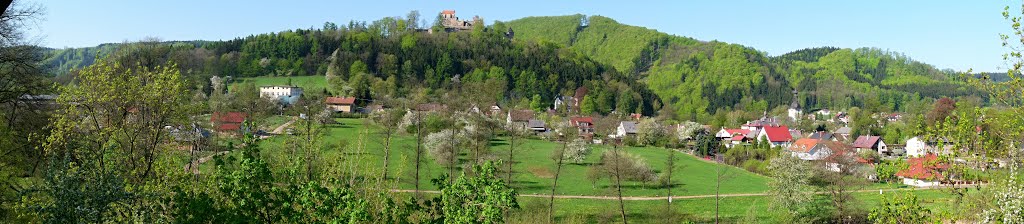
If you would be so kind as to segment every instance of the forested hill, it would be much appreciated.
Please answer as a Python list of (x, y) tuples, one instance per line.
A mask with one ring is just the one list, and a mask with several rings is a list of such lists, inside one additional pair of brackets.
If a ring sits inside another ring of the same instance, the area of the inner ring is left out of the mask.
[(641, 27), (621, 24), (608, 17), (576, 15), (564, 16), (530, 17), (507, 22), (516, 32), (516, 38), (522, 41), (550, 42), (568, 47), (644, 81), (682, 119), (708, 120), (714, 115), (719, 118), (729, 111), (739, 109), (756, 112), (776, 110), (791, 103), (794, 89), (799, 90), (798, 101), (806, 108), (825, 108), (840, 109), (854, 107), (866, 107), (874, 111), (911, 111), (911, 107), (926, 104), (933, 98), (944, 96), (952, 97), (978, 95), (975, 91), (955, 80), (956, 74), (937, 69), (930, 65), (912, 60), (901, 54), (872, 48), (844, 49), (829, 47), (804, 49), (771, 58), (761, 51), (745, 46), (714, 41), (703, 41), (672, 35)]
[[(447, 94), (460, 94), (459, 99), (471, 100), (478, 104), (496, 103), (513, 108), (543, 110), (549, 107), (557, 96), (572, 96), (579, 90), (591, 99), (587, 104), (592, 112), (606, 114), (616, 111), (626, 114), (635, 112), (651, 115), (661, 107), (660, 100), (644, 84), (586, 56), (556, 45), (512, 40), (505, 35), (507, 28), (500, 24), (457, 32), (445, 32), (440, 26), (430, 27), (431, 32), (406, 22), (404, 18), (390, 17), (368, 23), (354, 22), (340, 26), (327, 22), (323, 28), (301, 29), (254, 35), (226, 41), (138, 43), (102, 45), (94, 48), (48, 50), (42, 66), (60, 79), (70, 70), (91, 64), (96, 57), (126, 50), (136, 62), (175, 63), (192, 86), (207, 94), (211, 91), (209, 81), (212, 76), (252, 77), (261, 76), (322, 76), (330, 88), (306, 92), (328, 92), (333, 95), (359, 97), (364, 104), (370, 99), (403, 97), (420, 100), (441, 99)], [(145, 47), (146, 51), (130, 50)]]

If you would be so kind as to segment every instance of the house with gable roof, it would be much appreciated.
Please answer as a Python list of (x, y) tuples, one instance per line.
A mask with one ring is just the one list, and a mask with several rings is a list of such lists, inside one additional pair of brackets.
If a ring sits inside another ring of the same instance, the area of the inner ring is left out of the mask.
[(787, 147), (792, 143), (793, 139), (789, 130), (787, 126), (781, 125), (776, 126), (764, 126), (762, 131), (757, 135), (756, 139), (759, 141), (766, 141), (773, 147), (779, 146), (783, 147)]
[(868, 135), (864, 136), (859, 136), (852, 145), (857, 151), (858, 153), (865, 150), (869, 150), (876, 151), (880, 155), (886, 155), (892, 153), (884, 142), (880, 136), (873, 136)]

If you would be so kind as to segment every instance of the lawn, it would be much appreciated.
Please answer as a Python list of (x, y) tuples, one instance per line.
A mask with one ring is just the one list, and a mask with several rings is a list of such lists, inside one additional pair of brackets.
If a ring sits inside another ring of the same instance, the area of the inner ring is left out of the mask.
[[(564, 223), (609, 223), (620, 222), (618, 202), (614, 200), (568, 199), (556, 199), (556, 219)], [(774, 223), (779, 221), (772, 221), (773, 215), (777, 210), (770, 207), (768, 196), (724, 197), (719, 202), (719, 216), (724, 223), (735, 223), (740, 222), (748, 216), (761, 223)], [(673, 200), (672, 208), (682, 219), (702, 223), (713, 223), (715, 216), (715, 198), (699, 198), (697, 199), (681, 199)], [(625, 205), (629, 221), (635, 223), (666, 223), (665, 200), (656, 201), (626, 201)], [(919, 190), (910, 192), (917, 195), (920, 203), (931, 211), (933, 215), (943, 213), (958, 213), (953, 205), (953, 200), (948, 193), (938, 190)], [(520, 197), (519, 201), (522, 209), (512, 216), (516, 219), (530, 219), (537, 220), (536, 215), (546, 219), (548, 198), (536, 198)], [(857, 208), (868, 212), (877, 205), (882, 196), (876, 192), (853, 193), (858, 202)], [(531, 220), (518, 220), (512, 223), (531, 223)], [(819, 202), (827, 202), (825, 198), (818, 197)], [(885, 195), (891, 195), (895, 192), (886, 192)]]
[[(368, 127), (365, 119), (337, 119), (339, 124), (330, 125), (325, 140), (329, 143), (350, 145), (346, 151), (328, 149), (324, 151), (324, 158), (354, 161), (359, 161), (359, 171), (367, 175), (379, 173), (383, 158), (382, 138), (372, 125)], [(520, 195), (534, 194), (543, 195), (549, 194), (553, 179), (551, 175), (556, 166), (550, 155), (561, 144), (535, 139), (524, 139), (516, 155), (514, 186)], [(715, 191), (715, 169), (718, 165), (684, 153), (676, 152), (678, 160), (673, 179), (677, 185), (673, 189), (673, 195), (713, 195)], [(560, 222), (573, 223), (595, 223), (618, 222), (618, 203), (614, 200), (580, 199), (556, 199), (556, 215)], [(593, 182), (586, 177), (587, 165), (597, 163), (602, 150), (609, 150), (608, 146), (595, 146), (593, 151), (582, 164), (571, 164), (563, 167), (557, 191), (558, 195), (614, 195), (614, 187), (608, 179)], [(720, 215), (725, 222), (738, 222), (746, 218), (771, 223), (770, 219), (777, 209), (770, 208), (768, 196), (733, 196), (720, 199)], [(413, 165), (415, 140), (409, 135), (397, 135), (392, 143), (393, 150), (390, 162), (390, 178), (396, 181), (400, 189), (413, 189)], [(722, 181), (721, 194), (765, 193), (767, 177), (729, 166), (721, 166), (729, 178)], [(715, 215), (715, 197), (673, 200), (672, 208), (685, 220), (701, 222), (713, 222)], [(625, 201), (630, 221), (638, 223), (663, 223), (665, 200)], [(523, 208), (512, 214), (513, 223), (533, 223), (546, 218), (547, 198), (520, 196), (519, 200)], [(918, 196), (921, 203), (936, 213), (954, 213), (952, 198), (948, 193), (937, 190), (917, 190), (912, 192)], [(664, 161), (669, 150), (663, 148), (645, 147), (628, 147), (623, 149), (644, 159), (656, 172), (661, 172), (665, 167)], [(420, 185), (423, 190), (437, 190), (429, 180), (447, 173), (445, 168), (438, 165), (427, 154), (422, 164)], [(623, 192), (624, 196), (665, 196), (665, 189), (636, 182), (624, 182)], [(853, 193), (861, 203), (855, 207), (868, 211), (876, 205), (880, 198), (879, 191)], [(263, 141), (261, 145), (265, 153), (283, 149), (289, 136), (278, 136)], [(507, 139), (496, 139), (492, 141), (491, 153), (496, 158), (507, 158)], [(862, 189), (896, 189), (903, 191), (914, 190), (898, 184), (871, 184)], [(825, 203), (825, 197), (817, 197), (820, 202)], [(894, 194), (888, 190), (883, 194)], [(469, 158), (463, 153), (463, 159)]]
[[(715, 193), (715, 167), (720, 165), (726, 177), (722, 182), (721, 194), (748, 193), (759, 193), (765, 191), (767, 178), (735, 167), (713, 164), (687, 154), (671, 151), (677, 154), (676, 170), (672, 178), (676, 184), (673, 189), (673, 195), (706, 195)], [(556, 167), (555, 161), (551, 159), (552, 152), (562, 145), (557, 143), (535, 139), (518, 140), (514, 168), (514, 186), (523, 194), (549, 194), (553, 181), (553, 174)], [(338, 119), (339, 123), (330, 127), (326, 139), (328, 143), (343, 143), (352, 146), (346, 154), (335, 150), (325, 150), (325, 157), (347, 156), (361, 162), (362, 170), (368, 172), (380, 172), (384, 154), (382, 138), (371, 129), (367, 134), (363, 119)], [(582, 164), (567, 164), (563, 166), (556, 194), (567, 195), (614, 195), (612, 180), (606, 179), (592, 181), (587, 178), (588, 165), (599, 163), (601, 152), (612, 148), (595, 145), (592, 152)], [(407, 189), (414, 189), (413, 179), (415, 154), (414, 152), (415, 142), (412, 135), (398, 135), (392, 142), (393, 150), (389, 165), (389, 176), (398, 180), (400, 188)], [(656, 172), (662, 172), (665, 168), (665, 159), (670, 150), (662, 148), (644, 147), (628, 147), (623, 150), (643, 158)], [(623, 194), (627, 196), (664, 196), (666, 188), (656, 187), (657, 183), (624, 182)], [(437, 188), (430, 183), (430, 178), (435, 178), (447, 173), (447, 169), (437, 164), (427, 155), (422, 164), (420, 184), (421, 189), (432, 190)], [(496, 139), (492, 141), (491, 156), (497, 159), (507, 159), (508, 139)], [(275, 137), (263, 142), (264, 150), (281, 150), (287, 137)], [(363, 145), (362, 153), (356, 154), (352, 151), (359, 145)], [(468, 159), (468, 155), (462, 154), (463, 160)]]
[(293, 86), (301, 87), (306, 91), (321, 91), (326, 88), (326, 80), (324, 76), (263, 76), (261, 77), (257, 77), (239, 78), (231, 84), (232, 88), (241, 83), (253, 82), (257, 87), (261, 86), (278, 85), (288, 85), (290, 79)]

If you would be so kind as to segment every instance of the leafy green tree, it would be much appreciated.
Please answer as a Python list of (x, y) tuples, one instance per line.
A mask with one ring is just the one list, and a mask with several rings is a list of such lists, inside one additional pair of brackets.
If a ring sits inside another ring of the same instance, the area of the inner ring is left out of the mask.
[(539, 94), (535, 94), (531, 99), (530, 104), (531, 109), (535, 111), (540, 112), (544, 111), (546, 109), (546, 105), (543, 102), (540, 95)]
[(590, 115), (596, 112), (596, 106), (593, 98), (591, 97), (585, 97), (581, 104), (580, 109), (580, 113), (584, 115)]
[(793, 156), (783, 154), (776, 157), (770, 161), (768, 168), (771, 179), (768, 183), (768, 193), (771, 197), (773, 207), (784, 209), (791, 216), (795, 216), (802, 212), (806, 211), (806, 206), (812, 199), (814, 190), (810, 185), (811, 178), (813, 177), (813, 171), (809, 164)]
[(446, 181), (434, 180), (441, 187), (441, 204), (445, 223), (502, 223), (504, 219), (504, 211), (519, 208), (515, 190), (508, 186), (498, 177), (493, 162), (487, 162), (482, 165), (475, 165), (473, 170), (476, 175), (471, 177), (466, 175), (461, 176), (451, 185), (442, 184)]
[(930, 209), (926, 208), (918, 203), (918, 197), (911, 193), (904, 193), (900, 195), (883, 195), (881, 201), (876, 207), (872, 209), (867, 218), (874, 223), (889, 224), (920, 223), (928, 223), (934, 221), (930, 218), (931, 214)]

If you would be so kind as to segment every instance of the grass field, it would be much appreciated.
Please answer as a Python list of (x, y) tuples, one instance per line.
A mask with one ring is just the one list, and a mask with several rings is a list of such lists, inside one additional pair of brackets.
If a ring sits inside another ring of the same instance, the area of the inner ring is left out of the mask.
[[(363, 152), (324, 150), (325, 158), (342, 158), (359, 161), (361, 172), (378, 173), (383, 162), (383, 144), (381, 136), (375, 134), (373, 126), (366, 126), (364, 119), (337, 119), (339, 123), (329, 127), (325, 141), (332, 143), (346, 142), (350, 146), (362, 145)], [(536, 139), (524, 139), (516, 155), (514, 186), (520, 195), (530, 194), (549, 195), (553, 180), (551, 176), (555, 166), (550, 154), (560, 144)], [(714, 195), (715, 189), (714, 164), (684, 153), (675, 152), (678, 158), (674, 179), (673, 195)], [(615, 190), (608, 179), (600, 180), (595, 183), (586, 178), (587, 165), (598, 162), (601, 151), (610, 149), (605, 146), (596, 146), (583, 164), (564, 165), (556, 195), (613, 196)], [(556, 215), (560, 222), (577, 223), (619, 222), (617, 201), (592, 199), (556, 199)], [(749, 218), (770, 224), (775, 211), (769, 205), (769, 197), (757, 195), (725, 197), (720, 200), (720, 215), (725, 222), (736, 222)], [(413, 189), (412, 172), (414, 139), (407, 135), (398, 135), (392, 143), (393, 147), (389, 176), (397, 180), (399, 189)], [(722, 166), (729, 177), (722, 182), (721, 194), (765, 193), (767, 177), (762, 176), (729, 166)], [(672, 209), (684, 220), (700, 222), (713, 222), (715, 215), (715, 197), (674, 199)], [(625, 201), (630, 221), (638, 223), (661, 223), (665, 221), (665, 200)], [(547, 198), (521, 196), (519, 200), (522, 208), (512, 215), (515, 223), (532, 223), (546, 218)], [(951, 207), (953, 198), (947, 193), (937, 190), (911, 191), (918, 196), (922, 204), (937, 213), (955, 213)], [(624, 150), (643, 158), (656, 172), (662, 172), (665, 167), (664, 162), (669, 149), (646, 147), (628, 147)], [(422, 165), (420, 185), (422, 190), (436, 190), (429, 180), (447, 173), (445, 168), (438, 165), (428, 156)], [(647, 187), (637, 182), (625, 182), (622, 193), (626, 196), (665, 196), (665, 190), (652, 183)], [(859, 209), (868, 211), (877, 204), (880, 197), (879, 191), (854, 193), (860, 202)], [(261, 145), (264, 151), (283, 150), (287, 136), (279, 136), (263, 141)], [(507, 139), (492, 140), (491, 152), (495, 158), (506, 158)], [(899, 184), (872, 184), (863, 189), (886, 189), (913, 190)], [(204, 167), (206, 172), (213, 167)], [(818, 201), (824, 203), (824, 197)], [(893, 194), (887, 190), (885, 194)]]
[(268, 76), (261, 77), (255, 77), (241, 78), (231, 83), (231, 88), (242, 83), (253, 82), (257, 87), (261, 86), (276, 85), (287, 85), (290, 78), (292, 85), (302, 87), (306, 91), (321, 91), (326, 88), (326, 80), (324, 76), (289, 76), (291, 77), (283, 76), (276, 77)]
[[(549, 194), (553, 181), (553, 175), (556, 165), (550, 154), (561, 145), (552, 142), (534, 139), (523, 139), (518, 142), (513, 185), (523, 194)], [(714, 193), (714, 169), (716, 165), (680, 152), (677, 156), (677, 166), (673, 179), (677, 185), (673, 189), (674, 195), (705, 195)], [(586, 177), (587, 166), (598, 162), (602, 151), (611, 149), (604, 146), (595, 146), (591, 153), (583, 163), (563, 165), (557, 194), (568, 195), (611, 195), (614, 188), (610, 180), (606, 179), (593, 182)], [(364, 120), (356, 119), (339, 119), (340, 125), (331, 127), (326, 138), (329, 142), (347, 141), (349, 145), (357, 145), (361, 135), (366, 153), (359, 155), (367, 170), (377, 169), (383, 162), (383, 143), (371, 128), (369, 135), (360, 131), (365, 129)], [(393, 150), (390, 165), (392, 171), (389, 175), (400, 179), (400, 187), (404, 189), (414, 189), (412, 179), (415, 142), (411, 135), (399, 135), (393, 142)], [(723, 181), (722, 193), (757, 193), (765, 191), (767, 178), (729, 166), (723, 166), (723, 170), (730, 177)], [(642, 148), (630, 147), (623, 150), (643, 158), (657, 172), (664, 171), (668, 150), (663, 148)], [(633, 196), (658, 196), (665, 195), (665, 189), (650, 183), (626, 182), (624, 186), (624, 195)], [(428, 180), (446, 173), (447, 169), (426, 158), (421, 171), (421, 188), (431, 190), (436, 189)], [(491, 155), (498, 159), (507, 158), (508, 139), (492, 140)], [(268, 141), (268, 148), (279, 148), (271, 145), (280, 144), (280, 140)]]

